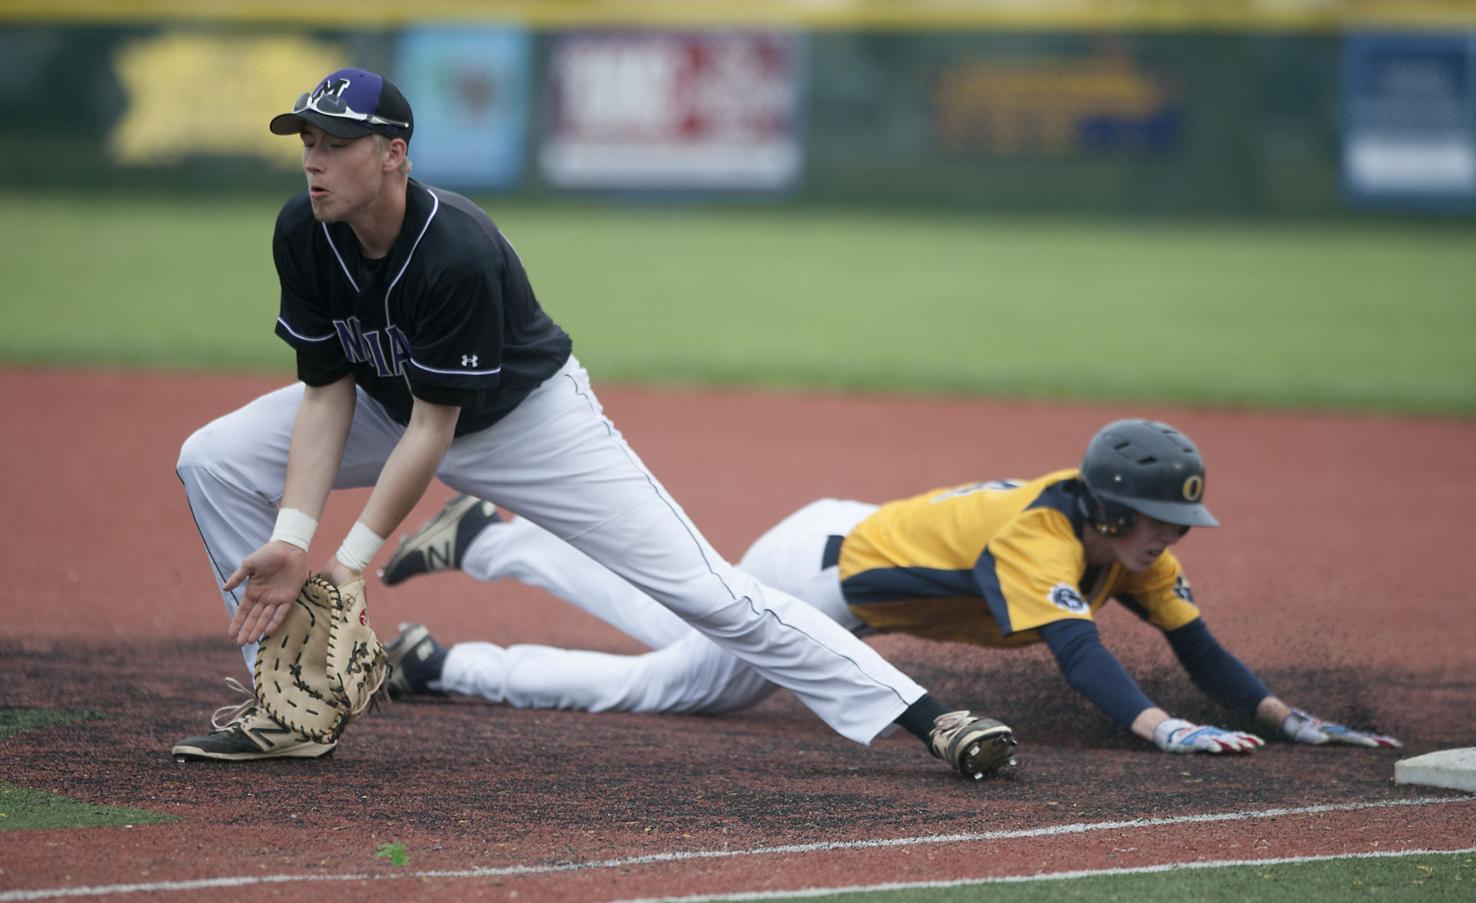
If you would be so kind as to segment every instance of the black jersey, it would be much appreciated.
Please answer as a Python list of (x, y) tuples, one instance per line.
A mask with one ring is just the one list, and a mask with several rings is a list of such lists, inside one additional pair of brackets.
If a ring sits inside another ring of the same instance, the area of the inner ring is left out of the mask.
[(467, 198), (409, 180), (403, 226), (389, 254), (379, 261), (364, 259), (353, 231), (345, 223), (323, 224), (314, 219), (306, 192), (287, 202), (277, 220), (272, 248), (281, 286), (281, 306), (275, 332), (297, 351), (298, 378), (308, 385), (327, 385), (352, 372), (355, 381), (399, 423), (408, 424), (414, 396), (436, 404), (461, 406), (456, 435), (482, 430), (500, 419), (568, 360), (572, 340), (540, 308), (518, 256), (488, 216)]

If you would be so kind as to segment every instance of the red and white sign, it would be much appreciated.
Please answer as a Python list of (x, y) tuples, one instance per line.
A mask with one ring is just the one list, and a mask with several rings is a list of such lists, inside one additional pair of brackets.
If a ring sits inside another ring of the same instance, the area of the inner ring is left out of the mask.
[(566, 36), (555, 41), (550, 60), (547, 128), (540, 157), (545, 178), (558, 187), (621, 189), (778, 189), (791, 185), (800, 173), (802, 155), (799, 131), (802, 62), (799, 36), (751, 33), (729, 34), (610, 33)]

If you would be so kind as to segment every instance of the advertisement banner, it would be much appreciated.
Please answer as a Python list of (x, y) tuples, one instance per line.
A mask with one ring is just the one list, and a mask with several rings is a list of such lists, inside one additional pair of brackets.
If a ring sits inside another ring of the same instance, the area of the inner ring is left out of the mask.
[(532, 40), (524, 29), (505, 27), (449, 26), (418, 26), (407, 29), (399, 40), (394, 79), (411, 103), (416, 123), (410, 155), (416, 176), (436, 185), (473, 190), (502, 190), (517, 187), (523, 178), (532, 76)]
[(802, 38), (786, 33), (704, 33), (616, 32), (571, 34), (554, 38), (548, 67), (545, 134), (540, 158), (544, 179), (560, 188), (635, 190), (780, 190), (794, 185), (802, 169), (801, 112), (804, 65)]
[(1467, 205), (1476, 200), (1476, 37), (1464, 35), (1411, 35), (1363, 34), (1346, 39), (1343, 63), (1343, 134), (1342, 163), (1345, 188), (1354, 202), (1419, 206)]
[(111, 162), (124, 167), (169, 167), (188, 159), (215, 158), (229, 159), (256, 158), (288, 170), (301, 166), (301, 143), (272, 134), (266, 126), (272, 117), (289, 109), (298, 95), (312, 87), (325, 73), (348, 64), (347, 50), (337, 42), (292, 34), (223, 34), (186, 30), (172, 30), (133, 38), (121, 44), (111, 60), (126, 103), (106, 142)]
[(1064, 158), (1093, 155), (1158, 153), (1172, 149), (1179, 137), (1182, 115), (1180, 91), (1171, 74), (1150, 68), (1127, 52), (1003, 57), (997, 54), (964, 56), (944, 63), (932, 81), (933, 132), (939, 149), (945, 153), (1016, 157), (1047, 157)]

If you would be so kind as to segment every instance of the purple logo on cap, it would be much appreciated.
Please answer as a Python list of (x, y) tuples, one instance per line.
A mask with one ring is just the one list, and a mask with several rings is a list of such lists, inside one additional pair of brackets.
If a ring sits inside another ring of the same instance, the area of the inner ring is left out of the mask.
[(341, 138), (356, 138), (372, 132), (409, 141), (413, 127), (412, 114), (408, 103), (393, 85), (377, 74), (359, 69), (340, 69), (324, 78), (312, 91), (300, 95), (291, 112), (274, 117), (269, 126), (272, 132), (282, 135), (298, 134), (307, 123)]
[(315, 102), (326, 97), (335, 101), (341, 100), (342, 93), (350, 85), (350, 80), (343, 78), (325, 79), (314, 91), (312, 97)]
[(313, 104), (321, 109), (366, 114), (376, 113), (383, 81), (377, 74), (357, 69), (341, 69), (325, 77), (312, 94)]

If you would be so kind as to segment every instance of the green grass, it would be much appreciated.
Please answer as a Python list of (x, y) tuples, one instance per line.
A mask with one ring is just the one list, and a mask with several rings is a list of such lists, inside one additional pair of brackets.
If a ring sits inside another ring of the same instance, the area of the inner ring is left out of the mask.
[(404, 844), (396, 842), (387, 842), (377, 844), (374, 854), (375, 859), (386, 859), (392, 864), (398, 867), (406, 866), (409, 862), (408, 852)]
[[(52, 793), (24, 788), (0, 780), (0, 830), (47, 829), (151, 824), (174, 820), (170, 816), (145, 810), (90, 804)], [(19, 734), (56, 725), (104, 717), (100, 713), (85, 711), (7, 708), (0, 710), (0, 741)]]
[(90, 804), (56, 794), (22, 788), (0, 780), (0, 830), (62, 829), (163, 823), (174, 820), (171, 816), (145, 810)]
[[(982, 882), (945, 887), (808, 895), (801, 897), (763, 896), (766, 902), (833, 900), (848, 903), (956, 903), (986, 899), (993, 903), (1059, 903), (1064, 900), (1117, 901), (1124, 903), (1198, 903), (1284, 900), (1297, 901), (1368, 899), (1428, 903), (1468, 901), (1476, 897), (1476, 857), (1469, 853), (1371, 858), (1347, 858), (1298, 863), (1175, 870), (1170, 873), (1119, 874), (1070, 879), (1028, 879), (1005, 882)], [(716, 899), (744, 900), (740, 894)]]
[[(1083, 221), (1060, 219), (808, 212), (768, 208), (692, 209), (504, 205), (486, 205), (520, 250), (545, 308), (574, 335), (578, 354), (600, 380), (835, 389), (1455, 413), (1476, 413), (1476, 224), (1327, 224)], [(277, 294), (268, 245), (278, 201), (87, 199), (0, 193), (0, 240), (8, 250), (0, 362), (292, 371), (288, 350), (271, 333)]]
[(82, 710), (65, 710), (14, 708), (0, 708), (0, 740), (28, 731), (36, 730), (51, 726), (105, 717), (100, 713)]

